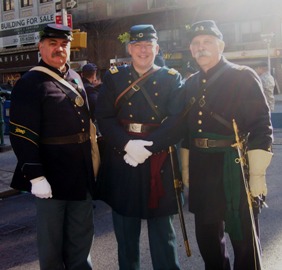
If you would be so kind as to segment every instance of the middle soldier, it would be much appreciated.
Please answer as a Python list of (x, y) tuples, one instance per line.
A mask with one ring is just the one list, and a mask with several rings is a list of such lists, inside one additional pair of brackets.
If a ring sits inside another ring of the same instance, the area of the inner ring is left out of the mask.
[(154, 269), (180, 269), (178, 259), (175, 231), (173, 225), (173, 215), (177, 213), (177, 205), (168, 147), (178, 141), (177, 126), (179, 122), (176, 115), (182, 110), (181, 81), (181, 76), (176, 70), (154, 65), (154, 61), (159, 49), (157, 34), (153, 25), (137, 25), (130, 28), (130, 40), (128, 46), (128, 51), (131, 57), (132, 64), (118, 67), (113, 66), (105, 75), (104, 82), (99, 94), (96, 111), (99, 128), (106, 141), (106, 148), (100, 171), (102, 199), (112, 207), (112, 214), (114, 229), (118, 245), (118, 254), (119, 266), (121, 270), (132, 269), (140, 269), (140, 255), (139, 244), (142, 218), (147, 220), (149, 242), (152, 261)]

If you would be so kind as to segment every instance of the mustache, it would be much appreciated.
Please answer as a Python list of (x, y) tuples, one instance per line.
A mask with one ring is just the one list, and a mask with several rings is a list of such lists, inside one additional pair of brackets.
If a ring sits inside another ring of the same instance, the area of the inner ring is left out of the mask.
[(204, 56), (211, 56), (211, 53), (209, 51), (203, 50), (205, 51), (200, 51), (196, 53), (195, 57), (198, 58)]
[(54, 52), (53, 54), (52, 52), (52, 57), (58, 57), (56, 56), (62, 57), (66, 57), (67, 55), (63, 52)]

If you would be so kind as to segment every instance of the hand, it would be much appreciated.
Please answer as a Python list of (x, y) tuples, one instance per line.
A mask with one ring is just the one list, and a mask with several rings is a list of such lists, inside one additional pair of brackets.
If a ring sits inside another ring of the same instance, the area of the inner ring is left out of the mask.
[(46, 178), (42, 176), (31, 180), (30, 181), (32, 185), (31, 192), (32, 194), (39, 198), (52, 198), (52, 192), (51, 187), (49, 183)]
[(126, 145), (124, 149), (127, 153), (133, 159), (139, 164), (144, 163), (144, 162), (148, 157), (152, 155), (152, 152), (151, 152), (144, 147), (153, 145), (153, 142), (151, 141), (139, 140), (130, 140)]
[(254, 149), (256, 150), (251, 150), (247, 152), (249, 163), (249, 173), (250, 175), (249, 180), (249, 184), (251, 195), (254, 197), (259, 197), (257, 196), (262, 195), (266, 196), (267, 194), (267, 188), (265, 174), (266, 176), (266, 170), (270, 163), (273, 154), (270, 152), (264, 150), (258, 149)]
[(130, 166), (135, 167), (138, 165), (138, 161), (137, 163), (129, 154), (125, 154), (124, 157), (125, 162), (130, 165)]
[(253, 197), (257, 197), (261, 195), (267, 196), (267, 188), (265, 175), (250, 175), (249, 181), (249, 185), (251, 194)]
[(189, 150), (185, 148), (180, 148), (180, 153), (182, 174), (182, 181), (185, 187), (189, 188)]

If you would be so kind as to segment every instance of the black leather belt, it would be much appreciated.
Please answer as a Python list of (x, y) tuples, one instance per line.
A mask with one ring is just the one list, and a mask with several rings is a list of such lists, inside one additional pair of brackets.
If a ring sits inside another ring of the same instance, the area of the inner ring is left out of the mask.
[(145, 124), (137, 123), (129, 123), (127, 124), (123, 124), (124, 128), (125, 126), (126, 131), (136, 133), (147, 133), (151, 132), (157, 128), (159, 126), (154, 126)]
[(40, 143), (45, 144), (70, 144), (79, 143), (77, 144), (83, 143), (89, 140), (90, 139), (90, 135), (87, 131), (87, 133), (80, 133), (68, 136), (54, 137), (42, 138), (40, 139)]
[(232, 145), (234, 143), (233, 140), (214, 140), (206, 138), (194, 138), (193, 141), (193, 145), (198, 148), (207, 148), (224, 147), (228, 147)]

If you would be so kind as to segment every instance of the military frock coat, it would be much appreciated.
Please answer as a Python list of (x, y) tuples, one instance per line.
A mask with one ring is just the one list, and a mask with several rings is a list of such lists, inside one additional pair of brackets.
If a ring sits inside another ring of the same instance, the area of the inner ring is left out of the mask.
[[(189, 195), (189, 205), (190, 211), (211, 220), (222, 219), (226, 209), (226, 200), (223, 181), (224, 153), (195, 147), (191, 144), (191, 137), (203, 137), (203, 134), (214, 134), (221, 136), (234, 136), (234, 131), (232, 128), (232, 120), (235, 119), (239, 129), (242, 134), (248, 135), (248, 142), (247, 146), (249, 150), (256, 149), (270, 150), (272, 142), (272, 128), (269, 109), (267, 105), (259, 78), (253, 70), (247, 67), (236, 65), (222, 58), (220, 62), (206, 73), (199, 71), (187, 80), (185, 84), (187, 98), (186, 103), (190, 101), (192, 97), (198, 98), (200, 91), (202, 94), (199, 96), (205, 98), (201, 101), (197, 100), (186, 118), (186, 124), (189, 128), (183, 144), (190, 148), (189, 172), (190, 176)], [(205, 86), (215, 73), (223, 68), (224, 72), (211, 85), (205, 88)], [(213, 117), (211, 113), (216, 113), (230, 124), (230, 128)], [(244, 193), (242, 179), (237, 179), (240, 181), (241, 191), (240, 196), (247, 197)], [(201, 102), (204, 100), (205, 105)], [(200, 89), (204, 89), (203, 93)]]
[[(153, 168), (150, 164), (151, 159), (159, 153), (163, 152), (167, 152), (169, 146), (177, 142), (178, 138), (176, 125), (179, 122), (174, 118), (181, 108), (181, 76), (177, 71), (163, 67), (149, 77), (143, 85), (160, 115), (160, 117), (157, 116), (143, 95), (142, 91), (137, 91), (130, 99), (123, 102), (118, 106), (115, 106), (115, 102), (120, 93), (124, 90), (134, 81), (133, 72), (137, 72), (130, 66), (123, 66), (121, 67), (116, 67), (106, 72), (103, 85), (99, 93), (96, 110), (96, 114), (99, 128), (106, 141), (106, 147), (100, 171), (102, 185), (102, 199), (106, 202), (116, 211), (122, 215), (133, 217), (148, 218), (173, 214), (177, 212), (177, 207), (170, 161), (169, 156), (157, 166)], [(153, 146), (147, 148), (154, 154), (144, 162), (136, 167), (133, 167), (125, 163), (123, 156), (125, 155), (124, 148), (127, 142), (133, 139), (153, 140)], [(151, 170), (161, 174), (161, 182), (165, 193), (159, 198), (158, 205), (153, 208), (149, 206), (149, 200), (151, 189)], [(123, 123), (139, 123), (155, 127), (154, 131), (147, 133), (129, 133), (125, 128)]]
[[(43, 144), (40, 142), (42, 138), (59, 137), (89, 132), (89, 112), (86, 103), (81, 107), (76, 105), (62, 90), (54, 78), (40, 71), (29, 71), (22, 76), (16, 84), (12, 92), (10, 114), (11, 129), (10, 134), (11, 143), (18, 160), (15, 172), (12, 180), (11, 187), (19, 190), (30, 191), (31, 187), (30, 180), (40, 176), (45, 176), (51, 186), (54, 199), (73, 200), (81, 200), (86, 198), (86, 193), (92, 189), (94, 179), (92, 166), (90, 144), (89, 140), (83, 143), (59, 144)], [(82, 82), (79, 75), (74, 71), (69, 69), (65, 75), (41, 61), (38, 65), (46, 67), (63, 77), (80, 90), (85, 102), (85, 96)]]

